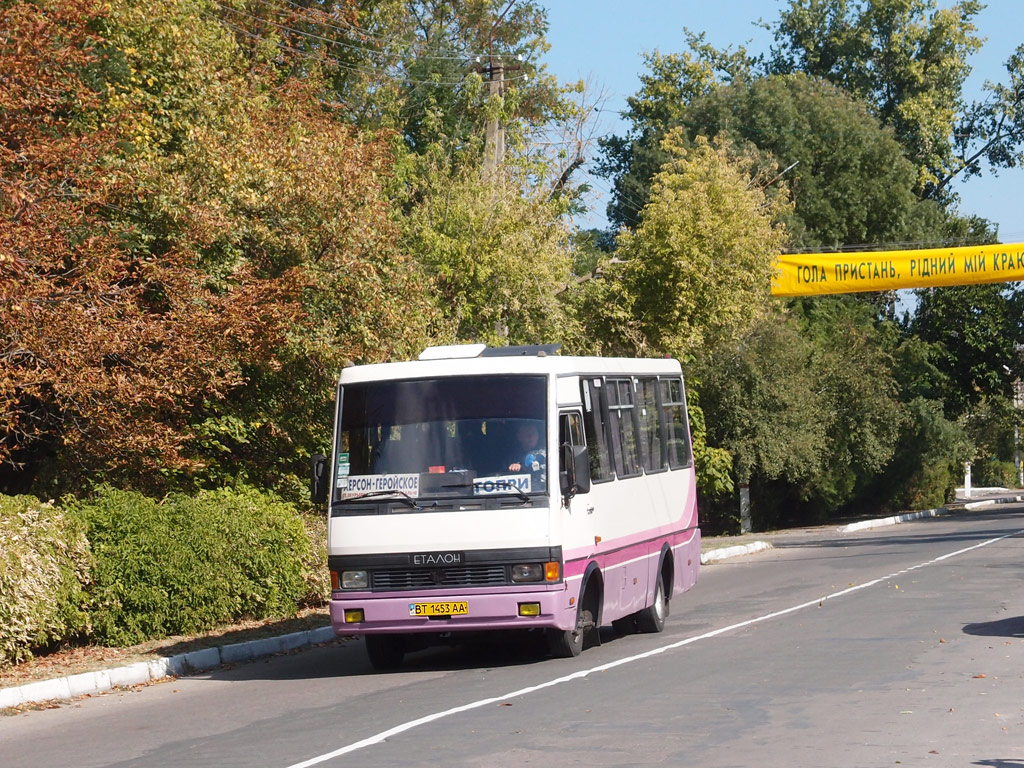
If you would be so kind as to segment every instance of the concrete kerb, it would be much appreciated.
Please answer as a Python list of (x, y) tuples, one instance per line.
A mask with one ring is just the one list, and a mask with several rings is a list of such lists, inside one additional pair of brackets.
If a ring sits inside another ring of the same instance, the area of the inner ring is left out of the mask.
[(68, 700), (79, 696), (104, 692), (119, 687), (133, 686), (173, 676), (183, 676), (209, 670), (225, 664), (242, 662), (327, 642), (334, 639), (333, 628), (329, 626), (274, 637), (200, 650), (114, 668), (31, 683), (25, 685), (0, 689), (0, 710), (7, 708), (53, 700)]
[(756, 541), (742, 545), (738, 545), (710, 550), (701, 554), (701, 564), (703, 565), (720, 560), (750, 554), (772, 548), (770, 543), (763, 541)]
[[(871, 528), (886, 526), (925, 518), (954, 513), (957, 510), (946, 507), (941, 507), (932, 509), (913, 512), (885, 518), (857, 522), (842, 526), (838, 530), (845, 533)], [(1012, 503), (1024, 501), (1024, 496), (1016, 495), (981, 500), (974, 502), (968, 502), (961, 505), (957, 509), (972, 510), (1003, 503)]]
[[(855, 522), (838, 528), (838, 532), (847, 533), (873, 528), (894, 525), (906, 522), (953, 513), (958, 510), (945, 507), (905, 513), (900, 515)], [(701, 553), (701, 565), (725, 559), (746, 555), (773, 548), (772, 544), (766, 541), (757, 540), (745, 544), (714, 549)], [(1024, 501), (1024, 494), (985, 499), (974, 502), (968, 502), (958, 506), (957, 509), (973, 510), (1001, 503), (1011, 503)], [(984, 489), (992, 492), (1003, 491), (1007, 489)]]

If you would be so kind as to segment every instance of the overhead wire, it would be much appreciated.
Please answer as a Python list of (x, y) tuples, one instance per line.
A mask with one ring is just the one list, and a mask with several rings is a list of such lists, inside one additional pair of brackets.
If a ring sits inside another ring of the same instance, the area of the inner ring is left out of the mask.
[[(396, 67), (396, 71), (387, 71), (377, 67), (357, 65), (343, 62), (325, 53), (315, 53), (297, 48), (288, 44), (271, 40), (265, 36), (251, 31), (216, 15), (205, 12), (200, 12), (205, 16), (251, 39), (267, 42), (281, 49), (310, 60), (326, 61), (343, 70), (370, 75), (375, 75), (388, 79), (398, 80), (405, 84), (441, 87), (461, 85), (465, 82), (464, 78), (457, 80), (434, 79), (430, 80), (416, 80), (406, 76)], [(297, 35), (322, 40), (326, 40), (320, 36), (302, 32), (250, 14), (243, 14), (260, 21), (266, 21), (277, 28), (287, 30)], [(528, 74), (505, 78), (505, 83), (528, 79)], [(212, 0), (217, 6), (221, 4)]]
[[(364, 37), (390, 43), (400, 39), (398, 36), (388, 37), (377, 35), (370, 31), (339, 19), (334, 19), (337, 24), (324, 24), (329, 27), (341, 31), (352, 31)], [(464, 51), (452, 56), (431, 55), (432, 58), (446, 58), (457, 59), (483, 57), (487, 54)], [(304, 6), (292, 0), (282, 0), (288, 5), (297, 10), (314, 10), (309, 6)], [(253, 0), (262, 4), (274, 7), (276, 6), (267, 0)], [(328, 15), (326, 11), (318, 12)]]

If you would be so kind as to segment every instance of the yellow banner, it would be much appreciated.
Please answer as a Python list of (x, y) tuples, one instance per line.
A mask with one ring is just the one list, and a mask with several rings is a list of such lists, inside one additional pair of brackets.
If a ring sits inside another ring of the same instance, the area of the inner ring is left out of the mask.
[(799, 254), (782, 254), (777, 264), (778, 271), (772, 285), (772, 296), (794, 296), (845, 293), (1016, 281), (1024, 280), (1024, 243), (894, 251)]

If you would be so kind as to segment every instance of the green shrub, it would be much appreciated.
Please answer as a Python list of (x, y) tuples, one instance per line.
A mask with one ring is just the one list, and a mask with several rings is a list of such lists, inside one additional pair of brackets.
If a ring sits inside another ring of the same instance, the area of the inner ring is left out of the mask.
[(83, 584), (89, 580), (89, 549), (83, 526), (59, 508), (30, 496), (0, 496), (0, 666), (31, 658), (33, 650), (69, 640), (87, 629), (87, 617), (81, 609)]
[(306, 587), (306, 594), (302, 601), (303, 606), (312, 607), (325, 605), (330, 598), (330, 579), (327, 564), (327, 518), (322, 512), (312, 512), (302, 516), (310, 546), (309, 554), (303, 562), (303, 576)]
[(266, 618), (292, 615), (307, 593), (303, 564), (310, 556), (310, 545), (297, 510), (273, 495), (245, 487), (200, 492), (197, 496), (172, 495), (159, 502), (138, 493), (101, 487), (91, 499), (76, 505), (86, 523), (95, 561), (89, 603), (95, 641), (107, 644), (126, 645), (169, 635), (194, 633), (244, 618)]
[(1001, 461), (995, 458), (988, 458), (972, 462), (971, 472), (972, 478), (972, 486), (983, 487), (993, 487), (1016, 488), (1018, 484), (1017, 472), (1015, 464), (1009, 461)]

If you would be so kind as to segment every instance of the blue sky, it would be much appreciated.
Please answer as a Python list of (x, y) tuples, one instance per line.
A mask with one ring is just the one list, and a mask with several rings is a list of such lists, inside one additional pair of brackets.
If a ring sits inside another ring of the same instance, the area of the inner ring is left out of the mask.
[[(639, 89), (639, 75), (644, 69), (642, 54), (647, 51), (680, 52), (686, 48), (683, 28), (705, 33), (708, 42), (718, 48), (745, 46), (752, 53), (766, 52), (771, 41), (771, 34), (755, 25), (760, 18), (774, 22), (785, 3), (780, 0), (617, 0), (541, 0), (548, 9), (549, 29), (547, 38), (552, 47), (544, 59), (549, 72), (564, 82), (584, 79), (595, 93), (604, 91), (606, 96), (596, 134), (625, 133), (625, 124), (616, 115), (625, 108), (625, 99)], [(984, 81), (1006, 81), (1005, 61), (1024, 40), (1024, 0), (990, 0), (975, 20), (979, 35), (987, 39), (982, 49), (969, 60), (974, 69), (965, 90), (968, 99), (980, 98)], [(1024, 189), (1024, 169), (1013, 169), (994, 175), (989, 171), (955, 187), (961, 198), (960, 212), (978, 214), (998, 223), (1001, 242), (1024, 242), (1024, 212), (1020, 203)], [(590, 179), (601, 198), (592, 203), (597, 210), (590, 221), (580, 223), (585, 226), (605, 226), (604, 210), (609, 198), (607, 179)]]

